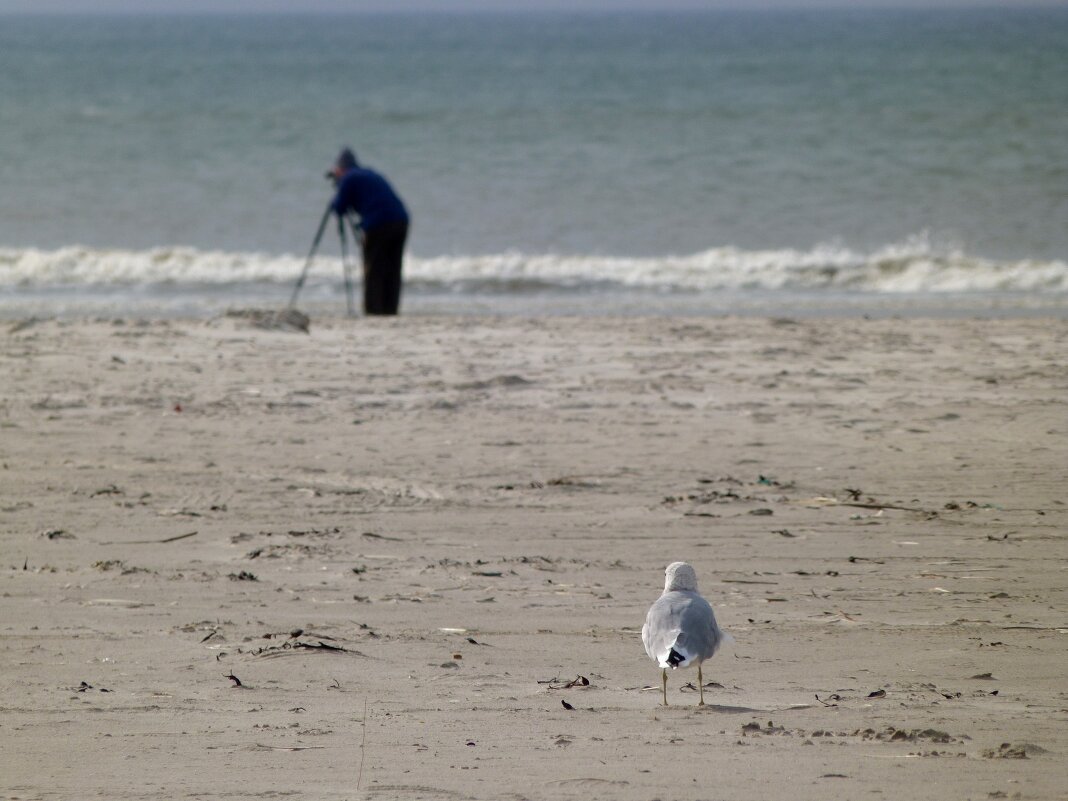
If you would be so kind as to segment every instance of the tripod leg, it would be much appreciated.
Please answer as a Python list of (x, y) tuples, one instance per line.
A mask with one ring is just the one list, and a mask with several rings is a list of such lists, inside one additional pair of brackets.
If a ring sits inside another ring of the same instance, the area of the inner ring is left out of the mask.
[(294, 308), (296, 304), (297, 298), (306, 279), (308, 272), (329, 218), (332, 208), (332, 204), (328, 204), (320, 223), (314, 238), (303, 268), (298, 280), (295, 286), (290, 300), (289, 307)]
[(349, 216), (348, 220), (353, 237), (354, 249), (359, 251), (362, 269), (361, 274), (363, 294), (363, 308), (365, 315), (368, 311), (368, 295), (370, 284), (369, 280), (368, 267), (365, 248), (365, 233), (362, 229), (354, 216)]
[(347, 241), (345, 230), (343, 217), (339, 215), (338, 220), (338, 228), (341, 247), (343, 273), (346, 291), (347, 308), (348, 316), (351, 317), (355, 316), (353, 305), (353, 299), (352, 286), (349, 265)]

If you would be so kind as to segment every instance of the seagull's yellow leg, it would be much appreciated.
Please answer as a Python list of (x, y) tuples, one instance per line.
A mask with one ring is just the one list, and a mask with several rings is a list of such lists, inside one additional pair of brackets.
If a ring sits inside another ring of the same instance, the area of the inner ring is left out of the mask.
[(699, 662), (698, 667), (698, 682), (700, 698), (698, 706), (704, 706), (705, 704), (703, 697), (703, 679), (701, 665)]
[(667, 679), (667, 673), (666, 669), (662, 669), (662, 681), (663, 703), (664, 706), (668, 706), (666, 691)]

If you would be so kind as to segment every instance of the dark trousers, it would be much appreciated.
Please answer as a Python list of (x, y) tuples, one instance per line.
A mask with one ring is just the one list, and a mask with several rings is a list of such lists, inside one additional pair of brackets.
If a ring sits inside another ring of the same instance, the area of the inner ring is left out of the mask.
[(402, 281), (402, 258), (408, 232), (408, 222), (383, 223), (364, 233), (363, 251), (364, 267), (364, 313), (368, 315), (397, 315), (399, 307)]

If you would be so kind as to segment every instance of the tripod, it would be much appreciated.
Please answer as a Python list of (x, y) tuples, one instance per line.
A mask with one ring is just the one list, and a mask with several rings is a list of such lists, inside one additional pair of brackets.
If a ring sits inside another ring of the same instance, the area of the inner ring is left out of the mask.
[[(352, 233), (354, 245), (360, 243), (362, 239), (362, 230), (357, 222), (353, 217), (339, 214), (337, 221), (341, 252), (342, 266), (346, 290), (348, 316), (355, 316), (351, 275), (351, 269), (345, 223), (347, 222)], [(294, 308), (299, 294), (305, 282), (309, 270), (325, 230), (329, 217), (333, 210), (331, 202), (327, 207), (323, 215), (301, 273), (295, 286), (289, 304), (289, 308)]]

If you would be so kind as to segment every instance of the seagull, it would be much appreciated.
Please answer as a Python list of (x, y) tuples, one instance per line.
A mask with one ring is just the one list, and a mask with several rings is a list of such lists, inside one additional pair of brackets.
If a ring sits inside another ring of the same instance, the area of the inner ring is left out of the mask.
[(694, 567), (684, 562), (674, 562), (667, 566), (664, 591), (649, 609), (642, 631), (642, 639), (647, 653), (662, 670), (663, 705), (667, 706), (667, 668), (686, 668), (696, 663), (698, 671), (699, 707), (704, 705), (701, 663), (712, 656), (724, 642), (733, 639), (719, 629), (711, 605), (697, 592), (697, 579)]

